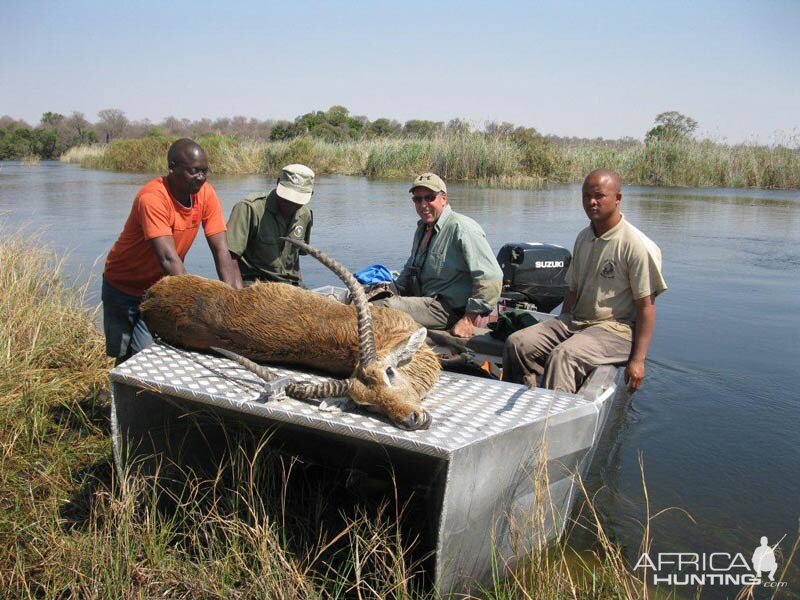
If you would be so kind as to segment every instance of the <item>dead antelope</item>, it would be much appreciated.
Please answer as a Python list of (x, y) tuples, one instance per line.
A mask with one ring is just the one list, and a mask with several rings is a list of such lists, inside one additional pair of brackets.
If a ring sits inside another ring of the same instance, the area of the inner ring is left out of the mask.
[(276, 378), (269, 370), (231, 352), (259, 361), (310, 367), (347, 378), (317, 385), (295, 384), (286, 387), (288, 394), (303, 399), (347, 396), (359, 405), (384, 414), (398, 426), (411, 430), (428, 428), (431, 422), (430, 416), (419, 403), (436, 383), (440, 368), (436, 355), (425, 343), (426, 331), (406, 314), (392, 309), (370, 306), (360, 285), (344, 267), (318, 250), (296, 240), (289, 239), (326, 266), (347, 284), (354, 305), (346, 305), (313, 292), (278, 283), (257, 283), (238, 291), (221, 282), (191, 275), (166, 276), (150, 288), (140, 308), (151, 332), (172, 344), (195, 350), (223, 349), (224, 353), (266, 380)]

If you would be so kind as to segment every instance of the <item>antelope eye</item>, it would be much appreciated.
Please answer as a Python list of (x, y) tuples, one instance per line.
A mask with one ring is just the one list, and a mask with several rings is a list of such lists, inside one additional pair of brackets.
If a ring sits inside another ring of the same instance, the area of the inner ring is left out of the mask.
[(390, 366), (385, 371), (387, 382), (391, 385), (394, 381), (397, 375), (395, 368)]

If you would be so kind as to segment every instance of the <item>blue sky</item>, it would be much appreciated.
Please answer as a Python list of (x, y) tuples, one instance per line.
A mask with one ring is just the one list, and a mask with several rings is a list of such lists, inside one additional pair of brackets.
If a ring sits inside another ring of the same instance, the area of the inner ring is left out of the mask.
[(800, 140), (800, 1), (652, 2), (384, 2), (117, 2), (53, 2), (0, 0), (0, 112), (35, 123), (44, 111), (83, 111), (91, 121), (102, 108), (122, 108), (130, 118), (157, 121), (169, 115), (192, 118), (239, 115), (291, 119), (302, 113), (341, 104), (372, 119), (384, 116), (400, 120), (465, 118), (479, 126), (487, 120), (508, 121), (558, 135), (641, 138), (660, 111), (679, 110), (700, 122), (700, 133), (723, 142)]

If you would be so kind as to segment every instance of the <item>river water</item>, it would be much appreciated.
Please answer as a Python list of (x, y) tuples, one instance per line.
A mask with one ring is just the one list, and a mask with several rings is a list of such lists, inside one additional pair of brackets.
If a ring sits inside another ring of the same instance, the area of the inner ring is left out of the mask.
[[(597, 500), (612, 534), (636, 561), (645, 513), (639, 463), (643, 464), (652, 513), (677, 506), (651, 523), (654, 551), (742, 553), (749, 559), (763, 535), (773, 543), (786, 535), (779, 548), (787, 554), (797, 534), (800, 509), (800, 396), (797, 383), (800, 360), (800, 192), (715, 189), (685, 189), (625, 186), (622, 212), (661, 247), (668, 290), (659, 300), (656, 333), (650, 350), (644, 387), (635, 395), (600, 476), (603, 485)], [(5, 235), (21, 227), (36, 233), (60, 254), (66, 253), (66, 274), (78, 281), (98, 276), (106, 253), (122, 228), (136, 192), (149, 176), (102, 172), (56, 163), (29, 166), (0, 162), (0, 225)], [(348, 177), (329, 177), (319, 179), (312, 202), (314, 213), (313, 243), (354, 270), (375, 262), (400, 267), (408, 254), (416, 218), (408, 193), (408, 182), (387, 182)], [(588, 223), (581, 207), (579, 185), (562, 186), (540, 191), (494, 190), (451, 184), (449, 190), (452, 207), (482, 223), (494, 251), (509, 241), (547, 241), (571, 248), (577, 232)], [(216, 178), (212, 178), (227, 216), (237, 199), (271, 185), (261, 176)], [(201, 235), (186, 259), (188, 271), (214, 277), (213, 261)], [(307, 286), (338, 283), (330, 272), (310, 258), (302, 258), (302, 268)], [(800, 581), (794, 569), (788, 595), (800, 595)], [(704, 597), (725, 597), (721, 590), (708, 590)]]

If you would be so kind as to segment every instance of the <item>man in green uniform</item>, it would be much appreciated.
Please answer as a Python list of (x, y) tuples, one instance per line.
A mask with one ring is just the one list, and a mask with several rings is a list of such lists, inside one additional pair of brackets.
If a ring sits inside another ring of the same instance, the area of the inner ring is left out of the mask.
[(470, 218), (455, 212), (450, 207), (445, 182), (435, 173), (423, 173), (414, 180), (410, 192), (419, 220), (413, 241), (411, 254), (395, 283), (400, 295), (376, 303), (407, 312), (419, 323), (429, 329), (441, 330), (449, 329), (454, 336), (470, 338), (476, 325), (481, 325), (497, 303), (502, 285), (502, 272), (479, 224)]
[(288, 237), (309, 242), (314, 213), (307, 206), (313, 193), (314, 172), (302, 164), (292, 164), (284, 167), (277, 181), (277, 187), (267, 194), (253, 194), (236, 204), (232, 210), (227, 226), (227, 240), (230, 253), (241, 273), (242, 280), (247, 284), (257, 281), (270, 281), (302, 286), (299, 262), (299, 249), (288, 242), (282, 241), (281, 237)]

